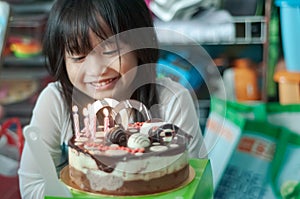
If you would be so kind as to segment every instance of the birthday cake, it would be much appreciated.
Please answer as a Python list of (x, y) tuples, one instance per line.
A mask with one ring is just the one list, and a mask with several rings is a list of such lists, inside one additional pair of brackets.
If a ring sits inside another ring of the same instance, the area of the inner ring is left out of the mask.
[[(81, 130), (78, 120), (80, 119), (77, 114), (78, 108), (74, 107), (73, 112), (75, 134), (69, 142), (69, 171), (69, 177), (72, 182), (77, 185), (80, 190), (87, 192), (114, 195), (144, 195), (162, 192), (174, 189), (178, 187), (188, 179), (189, 175), (189, 170), (187, 146), (189, 138), (186, 133), (176, 126), (172, 124), (152, 119), (149, 113), (143, 104), (133, 100), (127, 100), (123, 102), (108, 105), (104, 101), (98, 101), (83, 110), (84, 119), (84, 126)], [(128, 118), (121, 116), (123, 110), (135, 109), (142, 113), (145, 118), (145, 122), (134, 122), (130, 123)], [(104, 116), (99, 120), (97, 116), (99, 112)]]

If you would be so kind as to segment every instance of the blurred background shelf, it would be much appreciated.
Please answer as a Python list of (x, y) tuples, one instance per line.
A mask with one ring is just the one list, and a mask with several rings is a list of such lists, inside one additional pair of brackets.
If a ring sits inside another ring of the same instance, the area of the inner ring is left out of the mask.
[(53, 0), (9, 0), (8, 2), (10, 3), (12, 12), (15, 13), (22, 13), (47, 12), (50, 10), (53, 4)]
[(46, 61), (45, 56), (41, 55), (36, 56), (27, 58), (18, 58), (13, 55), (10, 55), (5, 57), (4, 62), (3, 64), (5, 68), (8, 68), (8, 70), (13, 67), (26, 69), (27, 68), (29, 70), (41, 70), (38, 68), (44, 68), (45, 62)]
[(267, 41), (266, 17), (262, 16), (244, 16), (240, 17), (234, 17), (233, 20), (234, 23), (236, 28), (236, 34), (235, 41), (232, 43), (228, 43), (231, 44), (263, 44)]
[[(265, 16), (232, 16), (229, 21), (223, 23), (209, 24), (203, 23), (200, 21), (191, 22), (184, 20), (180, 21), (168, 22), (164, 22), (160, 21), (156, 23), (157, 27), (163, 29), (169, 29), (178, 32), (179, 37), (170, 36), (168, 31), (165, 32), (166, 34), (157, 35), (161, 44), (165, 45), (180, 44), (189, 44), (193, 45), (197, 43), (203, 45), (228, 45), (251, 44), (262, 44), (266, 42), (267, 38), (267, 31), (266, 26), (267, 20)], [(182, 36), (181, 38), (180, 33)]]
[(2, 71), (0, 75), (0, 79), (40, 79), (44, 78), (48, 76), (48, 73), (46, 69), (40, 65), (38, 65), (35, 67), (34, 68), (31, 64), (30, 66), (32, 67), (26, 67), (18, 65), (20, 66), (16, 67), (18, 66), (12, 67), (7, 67)]

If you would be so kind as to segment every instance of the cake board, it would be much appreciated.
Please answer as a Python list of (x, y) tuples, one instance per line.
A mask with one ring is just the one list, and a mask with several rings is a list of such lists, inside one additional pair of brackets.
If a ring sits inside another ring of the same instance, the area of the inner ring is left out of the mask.
[[(209, 159), (190, 159), (190, 165), (192, 169), (196, 172), (192, 180), (186, 184), (186, 185), (174, 190), (157, 194), (148, 195), (128, 196), (118, 196), (98, 195), (86, 193), (81, 192), (70, 188), (74, 199), (80, 199), (110, 199), (108, 198), (117, 199), (168, 199), (172, 198), (191, 199), (213, 199), (213, 190), (212, 173)], [(61, 197), (46, 196), (45, 199), (65, 199), (67, 198)]]

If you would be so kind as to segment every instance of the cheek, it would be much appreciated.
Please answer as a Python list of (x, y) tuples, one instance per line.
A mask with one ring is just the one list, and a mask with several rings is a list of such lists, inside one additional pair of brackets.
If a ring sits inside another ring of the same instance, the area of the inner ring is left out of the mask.
[(138, 62), (136, 56), (132, 53), (128, 53), (130, 54), (127, 54), (123, 56), (122, 55), (121, 64), (121, 74), (123, 75), (130, 71), (138, 69), (137, 68), (137, 66)]
[(72, 64), (68, 63), (66, 63), (66, 68), (68, 76), (72, 84), (75, 85), (78, 80), (79, 77), (80, 79), (80, 73), (78, 69), (79, 68), (74, 67)]

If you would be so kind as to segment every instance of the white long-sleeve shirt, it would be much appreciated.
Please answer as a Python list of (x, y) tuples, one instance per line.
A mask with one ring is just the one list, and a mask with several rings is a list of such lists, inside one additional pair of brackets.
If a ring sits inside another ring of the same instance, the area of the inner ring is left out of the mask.
[[(34, 126), (40, 129), (40, 136), (44, 142), (46, 147), (50, 153), (56, 166), (58, 171), (67, 163), (67, 146), (68, 140), (73, 136), (72, 126), (66, 103), (59, 90), (61, 86), (59, 82), (52, 82), (40, 94), (33, 111), (32, 117), (29, 125), (24, 128), (25, 132), (28, 126)], [(158, 88), (157, 87), (159, 104), (154, 106), (149, 110), (158, 110), (160, 116), (163, 121), (175, 124), (187, 133), (193, 137), (188, 148), (190, 157), (197, 158), (200, 156), (200, 147), (203, 141), (199, 123), (199, 119), (194, 104), (194, 102), (188, 90), (181, 85), (167, 78), (161, 78), (157, 80)], [(18, 172), (19, 176), (20, 190), (22, 198), (31, 199), (37, 199), (44, 198), (44, 181), (39, 171), (38, 165), (26, 142), (25, 143), (20, 164), (20, 168)]]

